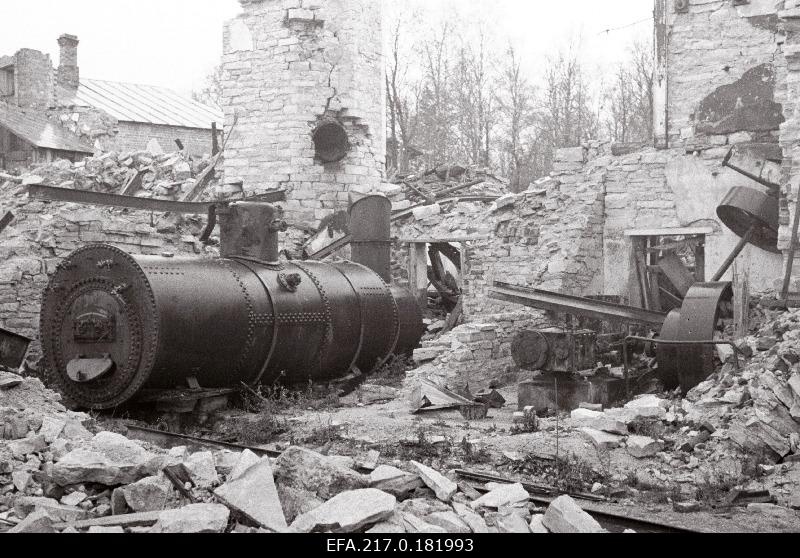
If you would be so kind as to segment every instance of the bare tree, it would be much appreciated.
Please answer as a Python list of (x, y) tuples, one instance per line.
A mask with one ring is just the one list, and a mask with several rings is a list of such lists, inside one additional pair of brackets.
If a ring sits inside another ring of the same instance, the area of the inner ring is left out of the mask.
[(222, 94), (222, 65), (218, 65), (213, 70), (206, 78), (203, 88), (199, 91), (192, 92), (192, 98), (196, 101), (206, 104), (209, 104), (217, 107), (221, 106)]
[(605, 124), (606, 131), (612, 140), (620, 142), (644, 142), (652, 139), (653, 127), (652, 107), (653, 103), (653, 58), (652, 45), (641, 41), (636, 41), (631, 45), (629, 58), (617, 67), (611, 87), (605, 92), (606, 113)]
[(487, 45), (488, 39), (484, 26), (479, 26), (476, 34), (477, 40), (461, 45), (456, 59), (454, 76), (453, 93), (456, 124), (456, 134), (460, 154), (467, 162), (487, 167), (491, 165), (492, 133), (495, 122), (494, 95), (493, 90), (496, 85), (496, 77), (491, 69), (491, 55)]

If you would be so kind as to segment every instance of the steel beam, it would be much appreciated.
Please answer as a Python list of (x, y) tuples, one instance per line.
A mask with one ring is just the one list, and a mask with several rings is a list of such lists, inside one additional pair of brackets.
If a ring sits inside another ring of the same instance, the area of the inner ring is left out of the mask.
[(609, 321), (650, 325), (660, 327), (666, 318), (666, 314), (647, 310), (579, 297), (511, 285), (495, 281), (493, 288), (489, 290), (489, 297), (495, 299), (528, 307)]
[[(163, 200), (97, 192), (54, 187), (39, 185), (28, 185), (27, 189), (31, 198), (46, 201), (52, 201), (134, 209), (158, 212), (188, 214), (207, 214), (211, 206), (219, 205), (214, 202), (204, 203)], [(257, 196), (258, 201), (269, 203), (285, 201), (285, 191), (281, 190)]]

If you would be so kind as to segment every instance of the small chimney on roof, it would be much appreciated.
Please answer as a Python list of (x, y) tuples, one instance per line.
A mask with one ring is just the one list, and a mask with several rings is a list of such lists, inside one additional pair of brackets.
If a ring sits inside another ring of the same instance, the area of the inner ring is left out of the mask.
[(64, 34), (57, 39), (60, 47), (60, 59), (58, 71), (58, 85), (71, 89), (77, 89), (79, 85), (79, 73), (77, 48), (79, 43), (77, 36), (68, 34)]

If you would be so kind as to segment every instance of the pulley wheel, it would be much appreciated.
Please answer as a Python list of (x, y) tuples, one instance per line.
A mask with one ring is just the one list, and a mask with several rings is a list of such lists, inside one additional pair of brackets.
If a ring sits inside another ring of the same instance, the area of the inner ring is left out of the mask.
[[(671, 341), (714, 341), (718, 323), (722, 319), (731, 317), (730, 302), (733, 298), (733, 291), (731, 283), (697, 283), (689, 290), (680, 311), (673, 311), (667, 316), (659, 338)], [(669, 345), (659, 344), (657, 354), (660, 374), (669, 390), (670, 384), (674, 389), (676, 377), (684, 395), (711, 375), (714, 371), (715, 345)]]
[(717, 215), (724, 224), (739, 237), (743, 238), (751, 228), (755, 228), (750, 243), (770, 253), (781, 253), (778, 249), (779, 214), (779, 203), (777, 199), (753, 188), (741, 187), (736, 187), (729, 192), (717, 209)]
[(547, 362), (550, 348), (547, 339), (542, 333), (534, 331), (523, 331), (516, 336), (512, 342), (511, 351), (513, 360), (518, 367), (524, 370), (533, 371), (541, 370)]

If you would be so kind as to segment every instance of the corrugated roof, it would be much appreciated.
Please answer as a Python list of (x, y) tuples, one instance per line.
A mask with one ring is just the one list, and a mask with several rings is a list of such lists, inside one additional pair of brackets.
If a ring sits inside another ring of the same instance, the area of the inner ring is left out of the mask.
[(93, 154), (94, 147), (84, 142), (57, 123), (51, 121), (40, 112), (32, 110), (26, 111), (6, 103), (0, 103), (0, 125), (29, 143), (40, 148)]
[(221, 126), (223, 122), (223, 114), (217, 109), (200, 103), (171, 89), (147, 85), (87, 79), (82, 78), (77, 93), (72, 101), (77, 105), (94, 107), (107, 113), (120, 121), (205, 129), (211, 129), (211, 123), (215, 121)]

